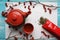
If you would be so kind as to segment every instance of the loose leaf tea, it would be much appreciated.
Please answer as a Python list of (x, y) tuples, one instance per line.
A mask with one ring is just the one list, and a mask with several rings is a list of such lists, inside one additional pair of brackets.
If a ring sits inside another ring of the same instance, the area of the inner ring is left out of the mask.
[(46, 13), (47, 11), (45, 4), (44, 6), (43, 4), (43, 8)]
[(26, 6), (23, 7), (26, 8)]
[(14, 39), (17, 40), (18, 40), (18, 38), (14, 36)]
[(8, 5), (9, 4), (5, 3), (5, 6), (8, 7)]
[(35, 6), (32, 7), (35, 8)]
[(18, 6), (16, 3), (14, 6)]
[(32, 4), (31, 0), (30, 2), (29, 2), (31, 6)]
[(24, 5), (25, 7), (25, 3), (24, 1)]
[(11, 28), (11, 26), (7, 26), (10, 28)]
[(22, 33), (23, 32), (19, 31), (19, 34), (22, 35)]
[(31, 10), (30, 6), (28, 6), (28, 10)]
[(49, 7), (48, 9), (50, 14), (51, 14), (52, 11)]
[(23, 34), (24, 37), (26, 37), (26, 34)]
[(11, 7), (10, 5), (10, 9), (13, 9), (12, 5)]
[(18, 2), (19, 6), (21, 3), (22, 2)]
[(31, 14), (31, 11), (28, 11), (28, 14)]
[(7, 12), (2, 11), (2, 16), (6, 17), (7, 16)]
[(32, 37), (32, 35), (29, 36)]
[(49, 38), (50, 38), (50, 35), (48, 35), (43, 31), (40, 32), (44, 34), (43, 35)]
[(33, 37), (29, 40), (34, 40), (34, 37)]
[(47, 36), (47, 34), (43, 31), (40, 32), (44, 34), (44, 36)]

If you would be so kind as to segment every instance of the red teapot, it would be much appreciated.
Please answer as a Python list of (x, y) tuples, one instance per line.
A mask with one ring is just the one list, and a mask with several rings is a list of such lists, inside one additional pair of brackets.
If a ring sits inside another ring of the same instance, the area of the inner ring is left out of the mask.
[[(7, 23), (15, 27), (21, 25), (24, 21), (24, 19), (30, 14), (30, 10), (29, 12), (24, 12), (18, 9), (12, 9), (12, 11), (11, 9), (9, 13), (6, 13), (5, 15), (7, 19), (6, 20)], [(3, 14), (3, 13), (2, 12), (2, 14)], [(7, 14), (7, 17), (6, 15)]]

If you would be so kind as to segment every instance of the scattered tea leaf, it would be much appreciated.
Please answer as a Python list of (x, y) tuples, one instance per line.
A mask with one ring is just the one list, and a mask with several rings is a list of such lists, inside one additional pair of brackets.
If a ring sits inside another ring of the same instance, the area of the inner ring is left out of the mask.
[(45, 4), (44, 6), (43, 4), (43, 8), (45, 12), (47, 12)]
[(14, 36), (14, 39), (17, 40), (18, 40), (18, 38)]
[(50, 14), (51, 14), (52, 11), (49, 7), (48, 9)]
[(19, 6), (21, 3), (22, 2), (19, 2)]
[(22, 35), (22, 33), (23, 32), (19, 31), (19, 34)]
[(5, 6), (8, 7), (8, 5), (9, 4), (5, 3)]
[(34, 37), (33, 37), (29, 40), (34, 40)]
[(43, 33), (44, 36), (47, 36), (47, 34), (43, 31), (40, 32)]
[(2, 16), (6, 17), (7, 16), (7, 12), (2, 11)]
[(24, 4), (25, 6), (25, 1)]
[(14, 7), (10, 6), (11, 9), (14, 9), (12, 8)]
[(26, 6), (23, 7), (26, 8)]
[(33, 2), (29, 1), (30, 5), (32, 5), (32, 3)]
[(31, 10), (30, 6), (28, 6), (28, 10)]

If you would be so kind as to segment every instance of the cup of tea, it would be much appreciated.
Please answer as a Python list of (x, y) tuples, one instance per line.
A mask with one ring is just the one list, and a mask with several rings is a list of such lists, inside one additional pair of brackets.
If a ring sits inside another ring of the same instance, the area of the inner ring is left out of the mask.
[(32, 24), (30, 23), (26, 23), (23, 28), (23, 31), (27, 34), (31, 34), (33, 32), (34, 28)]

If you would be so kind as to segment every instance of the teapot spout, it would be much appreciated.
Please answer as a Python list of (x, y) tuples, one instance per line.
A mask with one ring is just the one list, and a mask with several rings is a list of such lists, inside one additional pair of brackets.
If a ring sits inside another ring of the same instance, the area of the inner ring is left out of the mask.
[(24, 17), (26, 17), (31, 14), (31, 11), (27, 11), (29, 12), (24, 12), (26, 13), (22, 15), (24, 15)]

